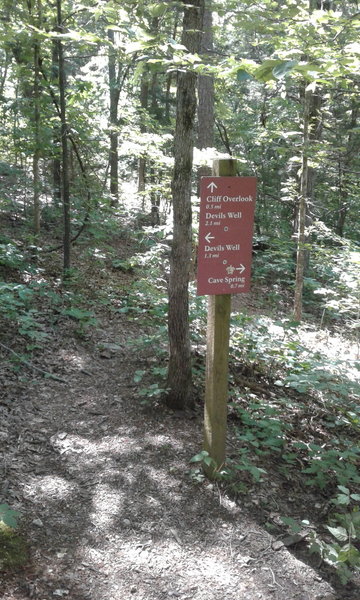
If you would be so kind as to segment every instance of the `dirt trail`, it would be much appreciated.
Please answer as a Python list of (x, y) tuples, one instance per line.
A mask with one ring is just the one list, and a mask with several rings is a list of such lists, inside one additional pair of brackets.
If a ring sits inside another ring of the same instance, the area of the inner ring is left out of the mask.
[[(190, 457), (200, 450), (202, 425), (200, 416), (192, 419), (166, 411), (141, 408), (135, 394), (133, 374), (139, 367), (138, 356), (125, 345), (131, 333), (125, 316), (118, 316), (98, 329), (99, 339), (84, 344), (64, 335), (51, 357), (56, 371), (68, 384), (37, 378), (31, 384), (7, 391), (4, 397), (13, 397), (1, 404), (2, 446), (5, 456), (1, 499), (20, 509), (23, 515), (23, 526), (30, 543), (30, 563), (18, 573), (0, 573), (3, 600), (11, 600), (67, 598), (71, 600), (163, 600), (173, 598), (199, 600), (334, 600), (347, 597), (338, 594), (311, 568), (298, 560), (252, 519), (246, 510), (223, 495), (216, 485), (192, 482), (188, 474)], [(98, 348), (99, 341), (117, 345), (102, 353)]]

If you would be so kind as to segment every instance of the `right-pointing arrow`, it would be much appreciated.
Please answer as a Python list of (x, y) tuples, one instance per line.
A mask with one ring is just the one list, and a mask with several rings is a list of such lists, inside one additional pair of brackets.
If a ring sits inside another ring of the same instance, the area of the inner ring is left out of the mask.
[(241, 264), (238, 268), (235, 269), (241, 272), (240, 273), (240, 274), (244, 272), (245, 268), (245, 266)]

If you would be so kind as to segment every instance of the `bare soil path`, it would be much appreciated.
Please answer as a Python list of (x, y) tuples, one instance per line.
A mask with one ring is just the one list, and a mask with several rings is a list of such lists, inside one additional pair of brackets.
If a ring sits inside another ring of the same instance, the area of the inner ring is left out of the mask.
[[(110, 319), (105, 316), (90, 340), (80, 341), (65, 329), (49, 349), (54, 371), (68, 383), (41, 378), (38, 374), (24, 382), (3, 372), (4, 385), (0, 402), (1, 481), (0, 502), (7, 502), (22, 513), (22, 528), (29, 543), (29, 561), (25, 567), (15, 572), (0, 572), (2, 600), (13, 600), (66, 598), (70, 600), (270, 600), (336, 600), (355, 597), (337, 591), (313, 569), (298, 559), (257, 523), (248, 510), (228, 498), (217, 486), (208, 482), (196, 483), (189, 476), (189, 459), (201, 448), (202, 416), (179, 415), (162, 409), (141, 408), (133, 382), (134, 371), (139, 368), (139, 356), (127, 346), (127, 341), (138, 333), (123, 314)], [(100, 344), (110, 344), (104, 353)]]

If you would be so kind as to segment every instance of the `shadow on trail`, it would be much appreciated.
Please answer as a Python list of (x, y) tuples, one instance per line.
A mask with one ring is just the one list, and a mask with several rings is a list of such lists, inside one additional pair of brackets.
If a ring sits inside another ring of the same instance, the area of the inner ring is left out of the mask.
[[(273, 538), (243, 509), (222, 495), (220, 490), (206, 482), (199, 484), (192, 482), (188, 474), (190, 457), (198, 451), (201, 438), (201, 421), (184, 422), (171, 412), (142, 410), (132, 396), (131, 373), (120, 371), (117, 361), (107, 370), (99, 369), (91, 387), (85, 388), (75, 375), (68, 391), (52, 382), (50, 387), (43, 381), (29, 393), (32, 397), (22, 415), (26, 420), (26, 429), (35, 441), (32, 456), (27, 445), (19, 446), (15, 458), (21, 466), (14, 473), (12, 488), (23, 500), (24, 528), (29, 539), (30, 563), (21, 573), (4, 577), (3, 588), (4, 600), (22, 600), (29, 597), (45, 600), (65, 596), (72, 600), (126, 600), (130, 598), (160, 600), (172, 597), (199, 600), (236, 600), (277, 599), (308, 600), (330, 597), (331, 587), (302, 562), (295, 559), (286, 549), (277, 552), (272, 549)], [(114, 380), (122, 392), (114, 397)], [(43, 434), (43, 442), (36, 442), (40, 427)]]

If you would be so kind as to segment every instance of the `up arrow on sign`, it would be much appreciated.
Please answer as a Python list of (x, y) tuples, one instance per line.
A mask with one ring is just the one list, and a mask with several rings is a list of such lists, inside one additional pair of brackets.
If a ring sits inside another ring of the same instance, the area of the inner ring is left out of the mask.
[(218, 188), (216, 187), (218, 186), (214, 183), (216, 182), (210, 182), (208, 186), (206, 187), (210, 188), (211, 193), (213, 193), (214, 189)]

